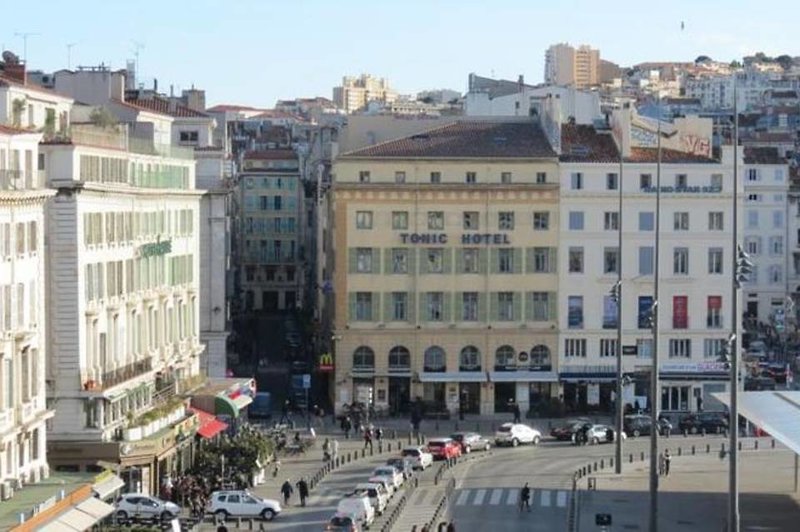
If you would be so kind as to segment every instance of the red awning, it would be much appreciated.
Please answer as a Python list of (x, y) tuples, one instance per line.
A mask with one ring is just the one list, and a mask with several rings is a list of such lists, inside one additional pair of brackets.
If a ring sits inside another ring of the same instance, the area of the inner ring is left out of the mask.
[(227, 424), (219, 420), (212, 414), (196, 408), (191, 408), (189, 409), (198, 416), (200, 425), (197, 431), (197, 434), (205, 438), (212, 438), (227, 428)]

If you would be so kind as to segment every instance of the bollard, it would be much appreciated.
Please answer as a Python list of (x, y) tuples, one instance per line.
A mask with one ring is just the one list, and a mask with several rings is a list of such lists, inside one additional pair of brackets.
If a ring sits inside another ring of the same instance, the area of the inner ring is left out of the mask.
[(706, 451), (708, 455), (710, 452), (710, 444), (707, 444), (706, 447)]
[(393, 443), (389, 442), (387, 448), (387, 452), (391, 453), (392, 451), (392, 444)]
[(741, 451), (742, 449), (742, 443), (740, 440), (738, 443), (738, 450)]
[(409, 431), (408, 436), (408, 444), (411, 445), (412, 443), (412, 433), (413, 432)]
[(397, 430), (395, 429), (393, 429), (391, 438), (393, 439), (397, 439)]
[(757, 439), (755, 440), (754, 441), (754, 449), (757, 450), (758, 450), (759, 445), (759, 441)]
[(629, 463), (633, 463), (633, 454), (630, 454), (629, 457)]
[(771, 447), (774, 449), (776, 445), (775, 439), (772, 439), (771, 442)]
[(721, 446), (720, 454), (724, 456), (725, 452), (725, 443), (722, 443)]
[(604, 459), (601, 459), (600, 464), (600, 469), (604, 469), (605, 467), (604, 463)]
[(645, 454), (646, 453), (642, 452), (640, 454), (640, 461), (644, 461), (645, 459)]
[(678, 456), (682, 456), (682, 448), (680, 447), (678, 447)]
[(584, 466), (581, 471), (582, 471), (582, 475), (584, 475), (585, 476), (587, 472), (586, 470), (586, 466)]
[(594, 462), (593, 467), (593, 472), (597, 472), (598, 468), (598, 466), (597, 462)]
[(614, 459), (613, 457), (609, 459), (609, 468), (613, 468), (614, 466)]
[(696, 454), (696, 450), (695, 445), (692, 445), (691, 449), (692, 453), (692, 455), (695, 455)]
[(365, 458), (366, 456), (366, 449), (361, 449), (361, 458)]

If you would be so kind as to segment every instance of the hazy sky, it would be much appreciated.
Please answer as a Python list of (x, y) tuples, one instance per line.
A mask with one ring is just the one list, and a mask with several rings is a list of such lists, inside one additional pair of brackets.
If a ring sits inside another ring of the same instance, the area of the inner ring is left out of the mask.
[(549, 44), (563, 41), (589, 44), (601, 50), (601, 57), (625, 65), (650, 60), (691, 60), (701, 54), (728, 61), (754, 52), (800, 54), (796, 31), (800, 7), (795, 1), (673, 0), (664, 2), (596, 0), (375, 0), (371, 2), (350, 0), (33, 0), (17, 2), (0, 17), (0, 45), (23, 55), (23, 38), (15, 34), (28, 32), (27, 57), (30, 67), (51, 71), (67, 66), (67, 45), (72, 43), (72, 66), (104, 64), (124, 69), (126, 59), (134, 58), (135, 41), (140, 43), (140, 73), (146, 78), (158, 78), (160, 91), (195, 86), (206, 90), (208, 103), (238, 103), (271, 108), (277, 99), (319, 95), (331, 97), (331, 89), (345, 75), (366, 72), (386, 78), (403, 94), (436, 87), (465, 91), (469, 72), (512, 79), (522, 73), (531, 84), (542, 80), (544, 51)]

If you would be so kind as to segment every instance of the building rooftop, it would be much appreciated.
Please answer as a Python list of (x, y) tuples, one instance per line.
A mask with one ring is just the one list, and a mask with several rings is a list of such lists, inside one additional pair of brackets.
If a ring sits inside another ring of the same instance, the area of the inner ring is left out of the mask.
[(229, 111), (233, 112), (238, 111), (265, 111), (265, 109), (248, 106), (239, 105), (231, 104), (219, 104), (205, 110), (208, 112), (225, 112)]
[(459, 121), (402, 138), (384, 142), (346, 153), (341, 157), (380, 158), (384, 157), (391, 158), (555, 158), (556, 155), (540, 126), (533, 122)]
[(787, 163), (785, 159), (779, 155), (778, 149), (775, 147), (745, 147), (744, 152), (744, 160), (745, 164), (785, 165)]
[(179, 104), (173, 103), (168, 100), (158, 97), (150, 98), (128, 98), (123, 102), (118, 102), (143, 110), (153, 112), (179, 118), (209, 118), (206, 113), (200, 112)]
[(573, 162), (606, 163), (619, 161), (619, 151), (613, 137), (610, 132), (598, 132), (592, 125), (563, 124), (561, 130), (561, 142), (562, 152), (558, 159), (563, 162)]
[[(661, 148), (661, 162), (668, 164), (690, 164), (716, 163), (720, 162), (712, 158), (672, 149)], [(654, 148), (632, 147), (629, 156), (625, 158), (625, 162), (636, 163), (658, 163), (658, 149)]]
[(0, 505), (0, 529), (7, 530), (19, 523), (19, 514), (24, 513), (29, 518), (30, 512), (40, 505), (44, 508), (48, 507), (48, 501), (57, 499), (62, 491), (67, 495), (83, 485), (92, 484), (97, 474), (93, 473), (70, 473), (52, 472), (50, 477), (35, 484), (29, 484), (20, 490), (16, 490), (14, 496), (9, 500), (3, 501)]
[(298, 159), (297, 153), (290, 149), (273, 149), (269, 150), (251, 151), (245, 153), (244, 160), (294, 160)]

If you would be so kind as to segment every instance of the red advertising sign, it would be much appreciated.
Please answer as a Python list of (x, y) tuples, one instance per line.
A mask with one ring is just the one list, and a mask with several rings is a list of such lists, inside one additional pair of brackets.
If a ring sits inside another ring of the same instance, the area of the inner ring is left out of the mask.
[(688, 296), (673, 296), (673, 328), (680, 329), (688, 328)]

